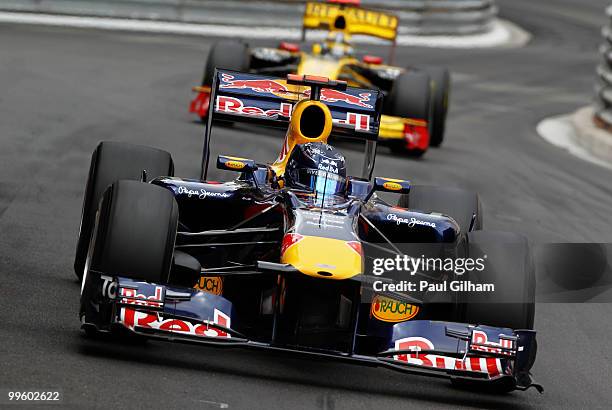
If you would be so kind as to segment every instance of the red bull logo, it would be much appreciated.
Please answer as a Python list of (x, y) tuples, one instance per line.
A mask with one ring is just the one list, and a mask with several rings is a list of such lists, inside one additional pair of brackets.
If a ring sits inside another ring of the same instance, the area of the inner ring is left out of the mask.
[(242, 100), (233, 97), (225, 96), (217, 96), (215, 107), (215, 112), (236, 113), (234, 114), (257, 116), (272, 117), (277, 115), (290, 118), (292, 110), (292, 104), (286, 103), (281, 103), (279, 109), (275, 109), (265, 110), (261, 108), (253, 106), (245, 106)]
[(267, 79), (236, 79), (233, 75), (222, 73), (221, 76), (221, 81), (220, 88), (225, 89), (248, 89), (258, 93), (267, 93), (276, 94), (274, 93), (285, 94), (290, 93), (286, 86), (279, 82)]
[[(229, 113), (252, 116), (265, 117), (269, 117), (280, 116), (290, 118), (293, 108), (292, 104), (284, 102), (280, 104), (278, 109), (273, 109), (265, 110), (259, 107), (253, 106), (245, 106), (244, 102), (238, 98), (220, 95), (216, 97), (215, 112)], [(353, 127), (357, 131), (370, 131), (370, 116), (366, 114), (361, 114), (348, 112), (345, 119), (332, 118), (333, 123), (343, 126)], [(279, 160), (280, 162), (288, 153), (288, 147), (283, 146)]]
[(350, 112), (346, 112), (346, 119), (338, 119), (334, 118), (333, 121), (334, 123), (346, 126), (353, 126), (356, 131), (370, 131), (370, 116), (366, 114), (359, 114)]
[[(337, 102), (343, 102), (347, 104), (356, 106), (364, 108), (372, 109), (373, 106), (365, 102), (370, 101), (371, 93), (362, 93), (355, 95), (332, 89), (324, 88), (321, 91), (321, 96), (320, 100), (324, 102), (334, 103)], [(308, 90), (304, 93), (308, 96), (310, 95), (310, 91)]]
[[(231, 327), (231, 317), (214, 308), (214, 321), (211, 327), (207, 321), (200, 323), (193, 323), (190, 321), (172, 318), (164, 319), (160, 314), (138, 310), (131, 308), (121, 308), (120, 313), (120, 322), (126, 327), (130, 329), (140, 328), (143, 329), (153, 329), (162, 332), (185, 334), (190, 336), (231, 338), (231, 335), (222, 329)], [(215, 324), (222, 328), (213, 327)]]
[(421, 353), (424, 351), (435, 351), (434, 344), (428, 339), (421, 337), (410, 337), (401, 339), (395, 341), (395, 349), (402, 351), (413, 351), (413, 353), (395, 355), (393, 359), (417, 366), (434, 368), (452, 370), (479, 372), (488, 374), (491, 379), (496, 378), (504, 373), (500, 359), (491, 357), (467, 357), (464, 359), (459, 359), (452, 357), (428, 353)]
[[(237, 79), (233, 74), (222, 73), (220, 78), (221, 82), (219, 86), (220, 89), (239, 89), (250, 90), (257, 93), (267, 93), (284, 97), (294, 95), (295, 91), (290, 90), (283, 82), (267, 79)], [(371, 100), (372, 93), (360, 93), (356, 95), (332, 89), (324, 88), (321, 91), (320, 101), (331, 103), (342, 102), (346, 104), (369, 109), (374, 107), (370, 104), (366, 104)], [(310, 90), (306, 90), (302, 95), (310, 97)]]

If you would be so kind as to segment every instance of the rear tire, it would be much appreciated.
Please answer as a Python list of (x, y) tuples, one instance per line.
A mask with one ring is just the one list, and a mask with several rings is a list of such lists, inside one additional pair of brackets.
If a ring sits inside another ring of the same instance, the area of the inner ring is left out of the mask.
[(224, 40), (216, 43), (210, 49), (206, 63), (203, 76), (202, 85), (207, 86), (211, 86), (213, 81), (214, 72), (216, 68), (221, 69), (225, 69), (244, 72), (249, 70), (250, 64), (250, 55), (248, 46), (245, 42), (237, 41)]
[(480, 199), (477, 193), (457, 188), (431, 186), (423, 185), (413, 185), (410, 190), (410, 193), (401, 196), (398, 203), (400, 207), (428, 212), (437, 212), (452, 217), (458, 224), (462, 234), (472, 231), (482, 229), (483, 224), (482, 219), (482, 209)]
[(148, 147), (118, 142), (101, 142), (93, 153), (83, 202), (81, 222), (75, 258), (74, 267), (77, 277), (81, 279), (84, 271), (86, 258), (94, 224), (95, 216), (101, 198), (107, 188), (116, 181), (125, 179), (140, 180), (142, 176), (142, 171), (145, 170), (149, 180), (159, 176), (174, 176), (174, 166), (170, 154), (164, 151)]

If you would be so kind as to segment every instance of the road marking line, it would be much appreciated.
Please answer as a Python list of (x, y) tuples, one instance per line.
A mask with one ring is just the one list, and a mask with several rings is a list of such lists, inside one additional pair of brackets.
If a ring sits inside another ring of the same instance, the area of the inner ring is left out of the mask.
[(198, 402), (205, 404), (214, 405), (212, 406), (218, 407), (222, 409), (226, 409), (229, 408), (229, 404), (225, 403), (212, 401), (204, 400), (198, 400)]

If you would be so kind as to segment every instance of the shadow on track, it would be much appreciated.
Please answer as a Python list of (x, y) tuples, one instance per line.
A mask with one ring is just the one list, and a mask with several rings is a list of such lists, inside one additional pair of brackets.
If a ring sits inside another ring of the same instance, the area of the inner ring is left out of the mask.
[[(385, 383), (386, 378), (380, 377), (379, 370), (362, 367), (356, 369), (354, 365), (315, 359), (304, 360), (286, 353), (257, 351), (236, 348), (214, 348), (181, 344), (179, 348), (171, 348), (168, 343), (153, 341), (145, 343), (141, 341), (123, 341), (111, 346), (108, 341), (91, 339), (82, 336), (82, 342), (79, 347), (79, 353), (85, 356), (123, 362), (132, 362), (160, 367), (218, 374), (293, 385), (301, 385), (317, 388), (338, 390), (358, 394), (390, 396), (403, 400), (442, 405), (479, 408), (513, 409), (530, 407), (521, 401), (517, 395), (530, 395), (534, 392), (519, 392), (496, 396), (488, 393), (477, 393), (461, 390), (454, 387), (449, 382), (439, 379), (407, 375), (388, 371), (389, 381), (394, 374), (406, 378), (400, 383)], [(430, 389), (422, 389), (425, 385), (439, 390), (440, 394), (432, 395)], [(342, 378), (333, 378), (338, 373), (342, 374)], [(216, 352), (225, 349), (222, 356)]]

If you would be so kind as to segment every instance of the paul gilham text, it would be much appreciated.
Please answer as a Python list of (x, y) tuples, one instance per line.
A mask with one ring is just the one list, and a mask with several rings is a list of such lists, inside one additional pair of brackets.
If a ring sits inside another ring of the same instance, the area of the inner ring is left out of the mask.
[(443, 292), (449, 291), (456, 292), (473, 292), (478, 293), (495, 291), (495, 284), (489, 283), (477, 283), (470, 281), (461, 281), (457, 280), (453, 281), (432, 282), (424, 280), (421, 280), (417, 282), (407, 281), (402, 281), (395, 283), (385, 283), (382, 281), (375, 281), (373, 284), (374, 291), (381, 292), (416, 292), (414, 291)]

